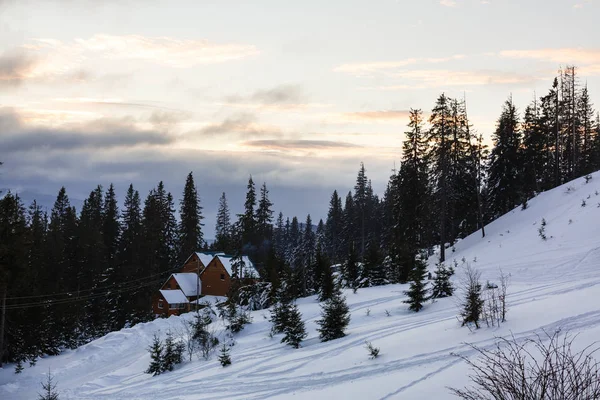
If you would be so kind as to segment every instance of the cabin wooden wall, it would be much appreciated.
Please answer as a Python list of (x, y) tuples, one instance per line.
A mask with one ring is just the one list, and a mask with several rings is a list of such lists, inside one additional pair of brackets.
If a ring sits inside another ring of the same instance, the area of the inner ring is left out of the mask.
[(201, 275), (202, 287), (202, 295), (226, 296), (229, 290), (231, 283), (230, 277), (225, 268), (219, 259), (215, 257), (208, 265)]

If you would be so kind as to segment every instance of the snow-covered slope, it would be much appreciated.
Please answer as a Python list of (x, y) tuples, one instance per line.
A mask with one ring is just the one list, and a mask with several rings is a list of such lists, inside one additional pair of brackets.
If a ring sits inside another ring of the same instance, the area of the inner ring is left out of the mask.
[[(419, 313), (410, 313), (402, 302), (406, 285), (393, 285), (345, 292), (353, 315), (347, 337), (327, 343), (319, 343), (315, 322), (319, 317), (319, 305), (314, 297), (298, 300), (309, 334), (302, 347), (296, 350), (279, 343), (280, 337), (269, 338), (268, 310), (253, 313), (254, 322), (238, 335), (231, 354), (234, 365), (222, 369), (216, 359), (184, 363), (174, 371), (155, 377), (142, 373), (150, 362), (146, 348), (155, 332), (176, 331), (190, 316), (172, 317), (112, 333), (74, 351), (40, 360), (34, 368), (26, 367), (22, 374), (15, 375), (11, 366), (0, 371), (0, 399), (31, 399), (39, 389), (45, 373), (51, 368), (63, 399), (265, 399), (269, 398), (322, 399), (403, 399), (450, 398), (447, 386), (462, 386), (468, 383), (466, 364), (450, 353), (472, 354), (466, 342), (484, 346), (492, 344), (495, 336), (514, 334), (517, 338), (529, 336), (541, 330), (567, 329), (579, 333), (575, 346), (583, 347), (600, 337), (600, 259), (600, 174), (596, 173), (590, 182), (580, 179), (543, 194), (530, 201), (527, 210), (517, 209), (487, 226), (485, 239), (478, 232), (458, 243), (447, 255), (449, 263), (458, 263), (456, 279), (460, 277), (466, 261), (481, 271), (483, 280), (496, 280), (500, 268), (511, 276), (508, 321), (499, 328), (485, 328), (472, 332), (458, 323), (456, 298), (443, 299), (428, 305)], [(365, 340), (381, 348), (381, 356), (374, 360), (368, 359)], [(545, 227), (546, 241), (541, 239), (538, 232), (542, 219), (548, 223)]]

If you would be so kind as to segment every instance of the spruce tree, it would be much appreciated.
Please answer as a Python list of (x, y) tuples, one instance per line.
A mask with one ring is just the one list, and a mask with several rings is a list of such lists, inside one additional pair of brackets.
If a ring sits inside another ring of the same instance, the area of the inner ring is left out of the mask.
[(270, 314), (271, 314), (270, 321), (272, 324), (271, 332), (275, 334), (284, 332), (285, 326), (287, 327), (292, 298), (290, 296), (286, 280), (283, 280), (280, 287), (277, 291), (276, 296), (276, 302), (271, 309)]
[(199, 198), (197, 188), (195, 184), (192, 172), (190, 172), (186, 179), (182, 198), (180, 202), (179, 244), (179, 261), (182, 262), (188, 258), (193, 253), (203, 247), (204, 241), (202, 230), (202, 209)]
[(230, 217), (230, 213), (225, 192), (223, 192), (219, 200), (219, 206), (217, 214), (215, 230), (215, 241), (214, 246), (216, 250), (230, 252), (233, 244), (232, 241), (232, 229)]
[(448, 297), (453, 295), (454, 289), (453, 285), (450, 281), (450, 277), (454, 274), (453, 268), (447, 268), (443, 263), (439, 263), (435, 272), (435, 277), (433, 282), (432, 293), (432, 299)]
[(351, 246), (348, 253), (346, 262), (344, 264), (342, 270), (342, 276), (346, 283), (347, 287), (353, 288), (353, 289), (358, 287), (359, 273), (357, 254), (353, 246)]
[(173, 334), (168, 330), (166, 337), (164, 347), (163, 360), (161, 368), (162, 368), (162, 372), (167, 371), (172, 371), (177, 362), (176, 345), (173, 340)]
[(463, 326), (469, 323), (474, 323), (477, 329), (479, 328), (479, 321), (483, 310), (484, 302), (482, 295), (482, 286), (480, 280), (481, 273), (478, 271), (473, 269), (469, 266), (467, 266), (463, 283), (464, 297), (462, 305), (461, 315), (463, 319), (462, 326)]
[(52, 375), (49, 370), (47, 379), (45, 383), (42, 383), (43, 392), (39, 394), (38, 400), (59, 400), (59, 396), (56, 390), (56, 383), (54, 383), (54, 379)]
[(429, 292), (427, 285), (427, 264), (421, 258), (417, 258), (415, 265), (411, 273), (411, 281), (409, 289), (403, 293), (408, 296), (408, 299), (402, 302), (409, 304), (409, 310), (416, 312), (420, 311), (423, 307), (423, 304), (430, 298), (428, 294)]
[(151, 346), (147, 349), (150, 353), (151, 358), (151, 362), (148, 368), (145, 372), (154, 376), (159, 374), (164, 371), (164, 365), (163, 346), (159, 337), (155, 333)]
[(224, 343), (221, 349), (220, 354), (218, 358), (221, 365), (225, 367), (232, 364), (231, 359), (229, 353), (229, 349)]
[(488, 174), (489, 202), (489, 208), (494, 219), (510, 211), (522, 201), (522, 173), (524, 169), (520, 155), (521, 139), (520, 127), (516, 108), (510, 97), (505, 103), (500, 117), (497, 124), (497, 128), (493, 136), (494, 146), (490, 155), (490, 162)]
[(334, 191), (331, 197), (325, 227), (325, 232), (326, 250), (330, 258), (334, 263), (338, 263), (342, 258), (345, 255), (343, 249), (340, 245), (342, 241), (343, 217), (343, 211), (341, 199), (336, 191)]
[(350, 321), (350, 316), (349, 309), (346, 303), (346, 299), (337, 287), (330, 298), (322, 304), (321, 319), (317, 321), (319, 336), (322, 342), (333, 340), (346, 336), (345, 330)]
[(260, 194), (260, 198), (258, 202), (258, 206), (255, 217), (257, 226), (257, 234), (261, 243), (264, 241), (267, 241), (271, 239), (272, 231), (273, 213), (272, 209), (273, 203), (269, 200), (268, 195), (269, 192), (265, 182), (261, 187)]
[(242, 244), (245, 245), (253, 244), (256, 238), (256, 218), (255, 214), (256, 198), (256, 194), (255, 185), (252, 179), (251, 175), (248, 180), (246, 199), (244, 205), (244, 213), (239, 215), (238, 214), (241, 232)]
[(307, 336), (307, 334), (304, 323), (302, 320), (302, 316), (298, 309), (297, 305), (293, 304), (289, 309), (286, 324), (284, 328), (284, 336), (281, 341), (282, 343), (286, 343), (295, 348), (299, 348), (300, 344)]

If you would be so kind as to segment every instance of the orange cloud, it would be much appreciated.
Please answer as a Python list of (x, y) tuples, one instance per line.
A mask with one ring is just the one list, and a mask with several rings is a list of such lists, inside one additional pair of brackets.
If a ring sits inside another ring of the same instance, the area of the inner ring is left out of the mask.
[(333, 71), (346, 73), (354, 75), (371, 75), (377, 73), (389, 73), (389, 71), (410, 65), (421, 63), (425, 64), (446, 62), (465, 58), (464, 55), (459, 54), (447, 57), (435, 58), (412, 58), (396, 61), (380, 62), (358, 63), (353, 63), (343, 64), (334, 68)]
[(563, 64), (584, 64), (600, 64), (600, 49), (568, 48), (560, 48), (556, 49), (546, 48), (548, 49), (526, 50), (506, 50), (499, 53), (501, 57), (509, 58), (534, 59)]
[(383, 110), (381, 111), (350, 112), (341, 114), (343, 119), (360, 122), (368, 122), (398, 120), (404, 120), (408, 119), (409, 114), (409, 110)]

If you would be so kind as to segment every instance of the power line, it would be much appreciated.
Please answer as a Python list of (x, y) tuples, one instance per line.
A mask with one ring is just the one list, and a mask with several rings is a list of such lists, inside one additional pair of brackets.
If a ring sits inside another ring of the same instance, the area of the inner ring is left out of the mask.
[(41, 295), (11, 297), (6, 298), (7, 301), (12, 300), (31, 299), (49, 297), (70, 296), (76, 293), (83, 293), (107, 289), (120, 285), (127, 285), (131, 283), (142, 281), (165, 274), (170, 274), (181, 269), (181, 267), (178, 267), (162, 272), (151, 275), (145, 277), (123, 282), (117, 284), (96, 288), (83, 289), (81, 290)]

